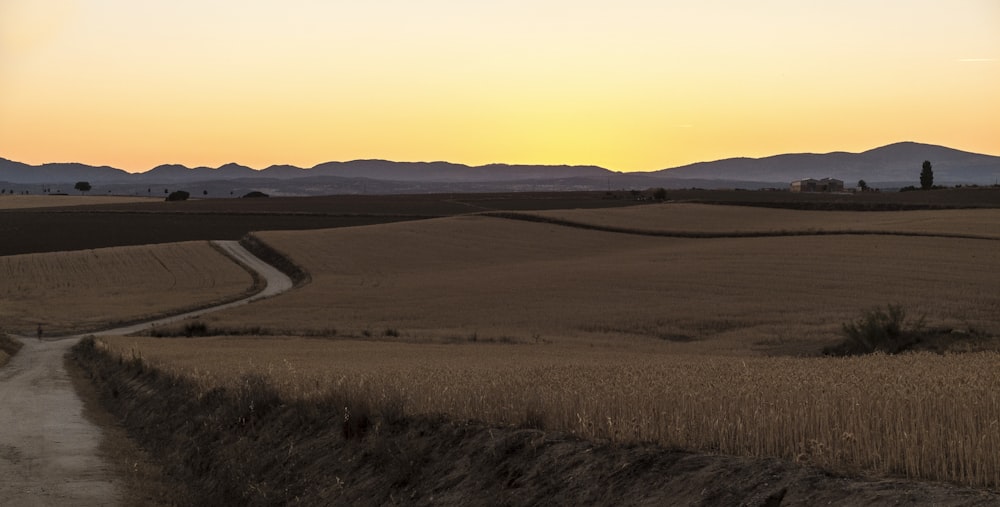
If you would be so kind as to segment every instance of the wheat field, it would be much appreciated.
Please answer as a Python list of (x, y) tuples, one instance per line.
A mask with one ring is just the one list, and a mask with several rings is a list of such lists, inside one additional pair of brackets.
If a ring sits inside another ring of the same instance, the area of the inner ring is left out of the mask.
[(500, 425), (529, 423), (587, 438), (629, 443), (654, 442), (668, 447), (734, 455), (779, 457), (843, 472), (898, 476), (996, 488), (1000, 482), (1000, 353), (984, 352), (960, 355), (915, 354), (845, 358), (744, 357), (679, 354), (667, 348), (594, 347), (581, 344), (418, 344), (291, 338), (206, 338), (193, 341), (127, 337), (101, 338), (104, 347), (125, 358), (141, 357), (148, 365), (193, 379), (207, 390), (221, 386), (233, 387), (247, 374), (264, 374), (289, 399), (313, 399), (336, 391), (367, 406), (401, 406), (407, 414), (445, 414), (456, 420), (472, 419)]
[(176, 310), (190, 308), (236, 296), (250, 289), (253, 281), (249, 273), (206, 242), (181, 243), (8, 256), (0, 256), (0, 322), (7, 331), (33, 336), (35, 326), (42, 324), (47, 334), (55, 335), (108, 327), (120, 322), (138, 320)]
[(646, 237), (476, 216), (319, 231), (260, 232), (259, 237), (287, 255), (311, 274), (312, 283), (266, 302), (214, 314), (205, 320), (218, 327), (260, 326), (288, 334), (310, 334), (335, 328), (340, 335), (361, 337), (391, 329), (410, 340), (447, 340), (472, 336), (518, 341), (555, 340), (645, 342), (649, 340), (674, 342), (681, 350), (710, 349), (717, 353), (778, 346), (810, 353), (839, 338), (841, 324), (869, 307), (897, 302), (932, 324), (1000, 333), (1000, 292), (1000, 252), (995, 241), (945, 238), (878, 236), (825, 236), (695, 239)]

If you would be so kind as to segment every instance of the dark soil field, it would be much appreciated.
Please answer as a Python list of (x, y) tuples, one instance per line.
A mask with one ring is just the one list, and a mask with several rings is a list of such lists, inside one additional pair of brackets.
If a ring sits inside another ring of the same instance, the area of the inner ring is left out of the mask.
[(447, 216), (491, 210), (536, 210), (625, 206), (643, 203), (634, 199), (610, 198), (603, 193), (572, 193), (500, 194), (448, 194), (381, 196), (338, 196), (241, 199), (210, 199), (179, 202), (160, 202), (7, 210), (0, 210), (0, 256), (21, 254), (197, 240), (238, 240), (251, 231), (316, 229), (357, 226)]
[[(610, 192), (559, 192), (537, 193), (381, 195), (356, 195), (243, 199), (208, 199), (179, 202), (158, 202), (9, 210), (0, 210), (0, 255), (7, 255), (208, 239), (235, 240), (252, 231), (313, 229), (358, 226), (488, 211), (518, 211), (631, 206), (652, 202), (636, 199), (637, 195), (627, 191)], [(846, 194), (794, 193), (783, 191), (676, 190), (667, 192), (667, 200), (674, 201), (821, 210), (861, 210), (878, 211), (990, 207), (1000, 207), (1000, 188), (964, 188), (927, 191)]]

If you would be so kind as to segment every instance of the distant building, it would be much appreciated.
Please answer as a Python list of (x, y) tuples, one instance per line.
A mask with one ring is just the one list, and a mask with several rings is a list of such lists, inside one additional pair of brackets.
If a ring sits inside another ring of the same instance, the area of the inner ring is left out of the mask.
[(832, 178), (825, 178), (818, 180), (809, 178), (791, 182), (790, 189), (793, 192), (844, 192), (844, 181)]

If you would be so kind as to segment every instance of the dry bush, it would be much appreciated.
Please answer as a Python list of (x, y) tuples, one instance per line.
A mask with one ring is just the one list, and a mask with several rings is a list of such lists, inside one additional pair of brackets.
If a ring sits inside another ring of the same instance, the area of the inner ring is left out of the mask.
[(233, 297), (249, 289), (253, 283), (250, 274), (206, 242), (180, 243), (0, 257), (0, 298), (5, 302), (0, 309), (0, 318), (11, 331), (32, 335), (36, 324), (42, 323), (47, 335), (99, 328), (120, 322), (140, 319)]
[(668, 447), (747, 456), (772, 456), (816, 464), (835, 470), (953, 482), (976, 487), (1000, 487), (1000, 389), (1000, 353), (985, 352), (962, 355), (915, 354), (842, 358), (739, 357), (677, 354), (667, 345), (639, 350), (578, 344), (524, 345), (470, 344), (459, 345), (391, 343), (293, 339), (230, 339), (168, 340), (145, 338), (104, 338), (108, 348), (127, 358), (139, 353), (151, 366), (190, 377), (208, 390), (218, 386), (236, 387), (247, 374), (261, 374), (284, 396), (295, 399), (322, 399), (329, 392), (350, 393), (358, 404), (374, 407), (400, 407), (408, 414), (446, 414), (453, 419), (474, 419), (496, 424), (533, 426), (573, 433), (586, 438), (630, 442), (655, 442)]
[(23, 345), (21, 342), (11, 338), (2, 332), (0, 332), (0, 367), (4, 366), (14, 354), (18, 352)]

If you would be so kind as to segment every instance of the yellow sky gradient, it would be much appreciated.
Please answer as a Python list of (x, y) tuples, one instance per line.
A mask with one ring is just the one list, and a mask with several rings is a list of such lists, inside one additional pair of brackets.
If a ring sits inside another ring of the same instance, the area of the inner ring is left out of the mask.
[(1000, 2), (992, 0), (695, 1), (514, 0), (501, 2), (378, 0), (363, 2), (332, 0), (250, 1), (0, 0), (0, 157), (30, 163), (76, 161), (142, 172), (162, 163), (216, 166), (232, 161), (257, 168), (283, 163), (307, 167), (326, 161), (377, 158), (405, 161), (443, 160), (474, 165), (489, 163), (592, 164), (619, 171), (654, 170), (700, 161), (791, 152), (861, 151), (893, 142), (911, 140), (1000, 155)]

